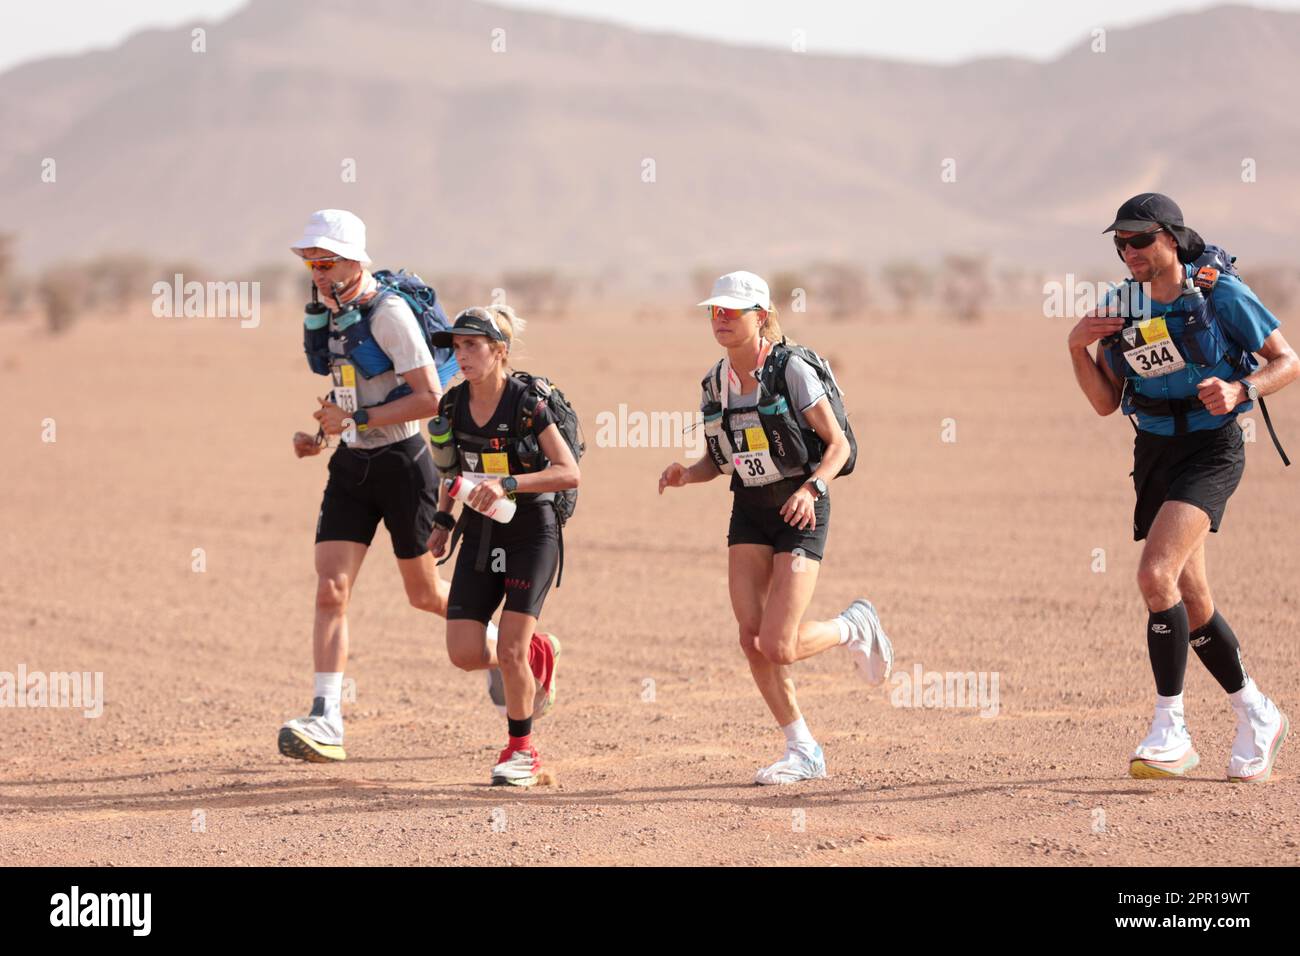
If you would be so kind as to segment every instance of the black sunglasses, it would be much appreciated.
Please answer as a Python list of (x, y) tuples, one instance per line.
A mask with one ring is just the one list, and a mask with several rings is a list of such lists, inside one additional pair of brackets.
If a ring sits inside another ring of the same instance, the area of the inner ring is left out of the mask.
[(1153, 244), (1162, 232), (1163, 227), (1126, 238), (1122, 238), (1117, 235), (1112, 238), (1118, 252), (1122, 255), (1127, 247), (1138, 249), (1146, 248)]

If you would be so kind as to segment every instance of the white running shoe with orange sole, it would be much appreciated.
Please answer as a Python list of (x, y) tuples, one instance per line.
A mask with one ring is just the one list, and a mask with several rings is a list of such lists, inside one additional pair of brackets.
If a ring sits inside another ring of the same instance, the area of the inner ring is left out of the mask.
[(1246, 702), (1233, 704), (1238, 720), (1237, 731), (1227, 772), (1228, 779), (1233, 782), (1256, 783), (1267, 781), (1271, 776), (1274, 762), (1289, 732), (1289, 719), (1269, 698), (1258, 691), (1252, 680), (1248, 680)]

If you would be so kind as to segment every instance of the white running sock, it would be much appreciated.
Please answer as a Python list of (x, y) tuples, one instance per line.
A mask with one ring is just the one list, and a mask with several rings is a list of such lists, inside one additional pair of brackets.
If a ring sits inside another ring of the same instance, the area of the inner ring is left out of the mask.
[(1176, 694), (1178, 695), (1167, 696), (1157, 695), (1156, 704), (1157, 709), (1183, 710), (1183, 693)]
[(341, 717), (341, 699), (343, 676), (343, 672), (316, 672), (314, 696), (324, 698), (325, 704), (325, 716), (330, 717)]
[(810, 751), (816, 748), (817, 744), (807, 727), (805, 719), (801, 717), (791, 723), (781, 728), (785, 736), (788, 748), (798, 747)]
[(836, 616), (835, 621), (838, 626), (840, 635), (839, 640), (839, 645), (844, 645), (850, 640), (851, 634), (851, 629), (848, 621), (842, 616)]
[(1244, 707), (1257, 705), (1263, 697), (1253, 679), (1248, 677), (1246, 682), (1242, 689), (1228, 695), (1234, 707)]

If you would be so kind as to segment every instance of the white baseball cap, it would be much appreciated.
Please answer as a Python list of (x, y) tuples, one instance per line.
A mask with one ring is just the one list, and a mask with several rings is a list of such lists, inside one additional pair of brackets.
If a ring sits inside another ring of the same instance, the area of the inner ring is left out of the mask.
[(751, 272), (739, 271), (723, 275), (714, 282), (710, 297), (697, 304), (701, 306), (720, 306), (726, 308), (744, 309), (756, 306), (765, 311), (770, 311), (770, 296), (768, 287), (764, 280)]
[(363, 263), (371, 263), (366, 251), (366, 229), (362, 220), (350, 211), (336, 209), (323, 209), (312, 214), (299, 241), (290, 247), (295, 251), (314, 247), (325, 249), (346, 259)]

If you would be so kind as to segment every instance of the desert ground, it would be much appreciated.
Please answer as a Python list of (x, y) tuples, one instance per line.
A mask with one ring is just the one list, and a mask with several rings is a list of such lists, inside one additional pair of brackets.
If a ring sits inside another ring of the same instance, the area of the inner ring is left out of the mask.
[[(861, 594), (875, 601), (897, 650), (896, 671), (997, 674), (997, 715), (972, 707), (900, 707), (900, 682), (869, 688), (840, 649), (796, 666), (803, 711), (827, 753), (828, 779), (780, 789), (752, 786), (753, 771), (779, 757), (783, 742), (753, 686), (737, 642), (725, 581), (729, 496), (723, 481), (656, 494), (658, 472), (687, 449), (598, 447), (596, 417), (601, 411), (695, 411), (702, 374), (718, 354), (705, 320), (687, 303), (657, 315), (617, 306), (533, 321), (517, 366), (551, 376), (582, 413), (588, 442), (578, 512), (567, 528), (564, 584), (550, 593), (541, 624), (563, 638), (558, 705), (534, 736), (557, 782), (522, 793), (486, 785), (506, 729), (486, 698), (482, 675), (458, 672), (445, 659), (443, 620), (407, 606), (382, 526), (358, 581), (351, 612), (353, 703), (346, 703), (348, 761), (334, 765), (297, 764), (276, 753), (276, 729), (311, 704), (312, 533), (325, 479), (325, 457), (296, 461), (289, 445), (325, 390), (302, 360), (298, 309), (265, 310), (256, 329), (231, 320), (88, 315), (57, 339), (21, 322), (7, 326), (0, 587), (0, 670), (103, 672), (103, 716), (62, 708), (0, 708), (0, 859), (10, 864), (1045, 865), (1295, 864), (1300, 857), (1300, 742), (1284, 747), (1271, 783), (1233, 786), (1224, 776), (1235, 724), (1227, 699), (1192, 654), (1188, 664), (1187, 717), (1204, 763), (1185, 781), (1132, 781), (1126, 759), (1147, 728), (1152, 692), (1131, 530), (1131, 427), (1117, 416), (1097, 418), (1074, 386), (1065, 347), (1066, 323), (1029, 310), (965, 325), (939, 317), (868, 316), (844, 323), (786, 314), (786, 331), (830, 357), (844, 387), (861, 449), (856, 474), (833, 485), (829, 548), (810, 615), (828, 618)], [(1244, 480), (1208, 553), (1218, 605), (1243, 640), (1247, 669), (1286, 711), (1300, 717), (1299, 468), (1283, 469), (1260, 422)], [(1283, 437), (1300, 456), (1300, 387), (1269, 402)]]

